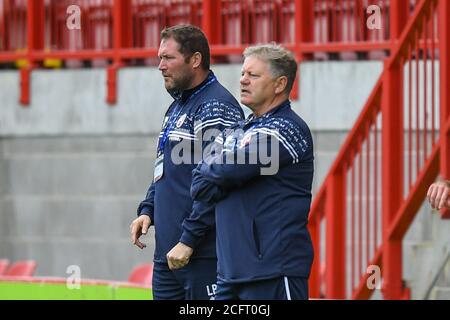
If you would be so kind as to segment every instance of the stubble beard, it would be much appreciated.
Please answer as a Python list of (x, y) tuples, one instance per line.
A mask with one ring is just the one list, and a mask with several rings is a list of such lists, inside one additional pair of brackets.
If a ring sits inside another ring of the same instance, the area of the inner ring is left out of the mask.
[(171, 91), (183, 91), (189, 88), (190, 88), (194, 78), (194, 75), (190, 73), (179, 75), (181, 76), (177, 78), (171, 78), (172, 81), (168, 83), (166, 81), (165, 86), (166, 90)]

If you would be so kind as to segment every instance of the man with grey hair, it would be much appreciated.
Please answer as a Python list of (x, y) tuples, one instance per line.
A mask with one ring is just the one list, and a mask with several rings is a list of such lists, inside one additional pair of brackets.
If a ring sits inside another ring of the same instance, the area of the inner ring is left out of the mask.
[[(216, 299), (226, 300), (245, 299), (308, 299), (308, 280), (314, 253), (310, 236), (307, 227), (314, 167), (313, 162), (313, 140), (308, 126), (291, 108), (289, 97), (297, 71), (297, 65), (292, 53), (277, 44), (250, 47), (245, 50), (240, 84), (241, 92), (240, 97), (241, 103), (249, 107), (253, 112), (245, 121), (241, 121), (225, 130), (216, 140), (217, 152), (210, 158), (201, 162), (193, 172), (191, 194), (194, 200), (216, 204), (216, 216), (218, 272)], [(267, 164), (262, 159), (260, 150), (269, 150), (271, 161), (276, 162), (278, 170), (266, 175), (263, 170)], [(230, 163), (229, 159), (234, 159), (240, 156), (247, 162)]]

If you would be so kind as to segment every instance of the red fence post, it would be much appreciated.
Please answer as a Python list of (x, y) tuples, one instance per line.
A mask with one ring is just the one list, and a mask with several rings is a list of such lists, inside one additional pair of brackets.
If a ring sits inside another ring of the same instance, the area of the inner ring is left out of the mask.
[[(302, 54), (302, 43), (312, 43), (314, 40), (314, 0), (295, 0), (295, 30), (294, 34), (295, 38), (295, 53), (298, 65), (303, 59), (307, 59), (311, 57), (311, 54)], [(295, 81), (291, 94), (291, 99), (296, 101), (299, 97), (299, 88), (300, 68), (299, 68)]]
[(27, 18), (27, 32), (28, 48), (28, 52), (35, 50), (43, 50), (44, 46), (44, 19), (45, 15), (44, 0), (28, 0), (27, 5), (27, 9), (28, 13)]
[(408, 17), (409, 4), (410, 0), (396, 0), (390, 2), (390, 10), (391, 8), (390, 17), (390, 32), (391, 46), (395, 46), (396, 41), (399, 40), (401, 34), (403, 30), (407, 23)]
[[(441, 143), (440, 150), (440, 172), (443, 178), (450, 180), (450, 97), (448, 91), (450, 84), (450, 31), (448, 26), (450, 22), (450, 4), (448, 0), (440, 0), (438, 9), (439, 15), (439, 39), (440, 61), (440, 139)], [(443, 210), (442, 218), (450, 218), (450, 210)]]
[(326, 286), (326, 298), (337, 299), (346, 299), (346, 270), (345, 266), (346, 238), (345, 208), (346, 198), (346, 181), (345, 172), (341, 171), (337, 171), (332, 173), (329, 178), (326, 201), (326, 268), (325, 272)]
[(218, 44), (222, 44), (222, 34), (221, 11), (221, 1), (215, 0), (204, 0), (202, 3), (203, 16), (202, 23), (202, 29), (211, 45)]
[(25, 106), (30, 104), (30, 74), (35, 62), (32, 58), (31, 54), (36, 51), (42, 51), (44, 47), (44, 21), (45, 15), (44, 0), (27, 0), (27, 35), (28, 57), (28, 66), (20, 72), (20, 86), (21, 90), (20, 97), (20, 103)]
[[(221, 15), (222, 1), (220, 0), (204, 0), (202, 3), (203, 18), (202, 19), (202, 29), (206, 36), (210, 45), (222, 44), (222, 19)], [(211, 57), (211, 63), (215, 63), (221, 60), (216, 57)]]
[(21, 91), (20, 98), (20, 103), (24, 106), (28, 106), (30, 103), (30, 86), (31, 68), (29, 67), (25, 67), (27, 68), (22, 68), (20, 71), (20, 93)]
[(301, 45), (304, 43), (312, 43), (314, 40), (314, 1), (310, 0), (295, 0), (295, 35), (296, 53), (298, 58), (304, 58), (300, 56), (301, 54)]
[(120, 61), (120, 54), (119, 50), (123, 48), (128, 48), (132, 47), (132, 2), (128, 0), (114, 0), (113, 15), (114, 44), (114, 48), (116, 51), (115, 61), (117, 62)]
[(114, 53), (114, 60), (113, 65), (107, 68), (107, 96), (106, 100), (108, 104), (113, 105), (117, 102), (117, 74), (118, 70), (122, 65), (121, 49), (132, 47), (132, 2), (128, 0), (114, 0), (113, 7), (113, 29), (114, 33), (113, 37)]
[[(403, 199), (403, 183), (404, 179), (403, 174), (403, 131), (404, 127), (403, 122), (403, 82), (402, 67), (399, 63), (395, 63), (389, 69), (385, 69), (383, 77), (382, 110), (382, 219), (383, 241), (382, 271), (383, 285), (382, 291), (385, 299), (401, 299), (403, 294), (402, 275), (402, 243), (401, 239), (390, 240), (388, 232)], [(385, 67), (388, 60), (386, 58)]]
[(309, 294), (311, 298), (320, 298), (320, 284), (322, 279), (320, 279), (320, 263), (321, 265), (320, 256), (320, 218), (316, 217), (316, 218), (308, 222), (308, 227), (311, 237), (313, 245), (314, 251), (314, 259), (311, 270), (309, 281)]

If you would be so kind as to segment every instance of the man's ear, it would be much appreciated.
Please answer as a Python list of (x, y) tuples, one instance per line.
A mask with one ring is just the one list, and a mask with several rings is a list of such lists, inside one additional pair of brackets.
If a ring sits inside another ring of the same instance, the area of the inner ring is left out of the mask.
[(278, 94), (279, 94), (285, 91), (287, 84), (288, 80), (286, 76), (282, 76), (278, 78), (277, 77), (275, 84), (275, 93)]
[(199, 68), (201, 66), (202, 60), (202, 56), (200, 52), (196, 52), (192, 55), (191, 59), (192, 67), (195, 69)]

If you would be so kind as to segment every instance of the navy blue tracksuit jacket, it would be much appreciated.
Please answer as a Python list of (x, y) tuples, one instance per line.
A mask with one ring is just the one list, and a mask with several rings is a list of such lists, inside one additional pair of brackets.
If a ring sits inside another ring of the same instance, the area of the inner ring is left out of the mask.
[(137, 211), (138, 215), (144, 214), (149, 215), (155, 226), (155, 245), (154, 262), (167, 263), (166, 254), (180, 241), (195, 249), (191, 259), (200, 258), (216, 258), (214, 216), (214, 207), (197, 202), (194, 204), (190, 194), (190, 188), (192, 180), (192, 171), (201, 159), (202, 153), (215, 137), (205, 137), (210, 140), (203, 140), (203, 133), (214, 131), (218, 134), (225, 128), (244, 118), (243, 111), (236, 99), (216, 80), (214, 74), (210, 71), (208, 78), (196, 88), (178, 93), (171, 93), (174, 100), (167, 111), (161, 132), (159, 136), (158, 146), (159, 152), (164, 154), (164, 166), (162, 178), (150, 184), (146, 197), (140, 204)]
[[(289, 100), (259, 118), (251, 117), (227, 129), (215, 142), (223, 147), (217, 149), (215, 156), (201, 162), (193, 172), (192, 197), (197, 200), (216, 204), (216, 217), (218, 276), (223, 282), (238, 283), (287, 276), (308, 278), (313, 258), (313, 247), (307, 227), (308, 215), (310, 209), (313, 174), (313, 143), (310, 131), (305, 122), (291, 109)], [(266, 150), (272, 160), (277, 162), (278, 171), (262, 173), (268, 162), (263, 160), (263, 152), (257, 150)]]

